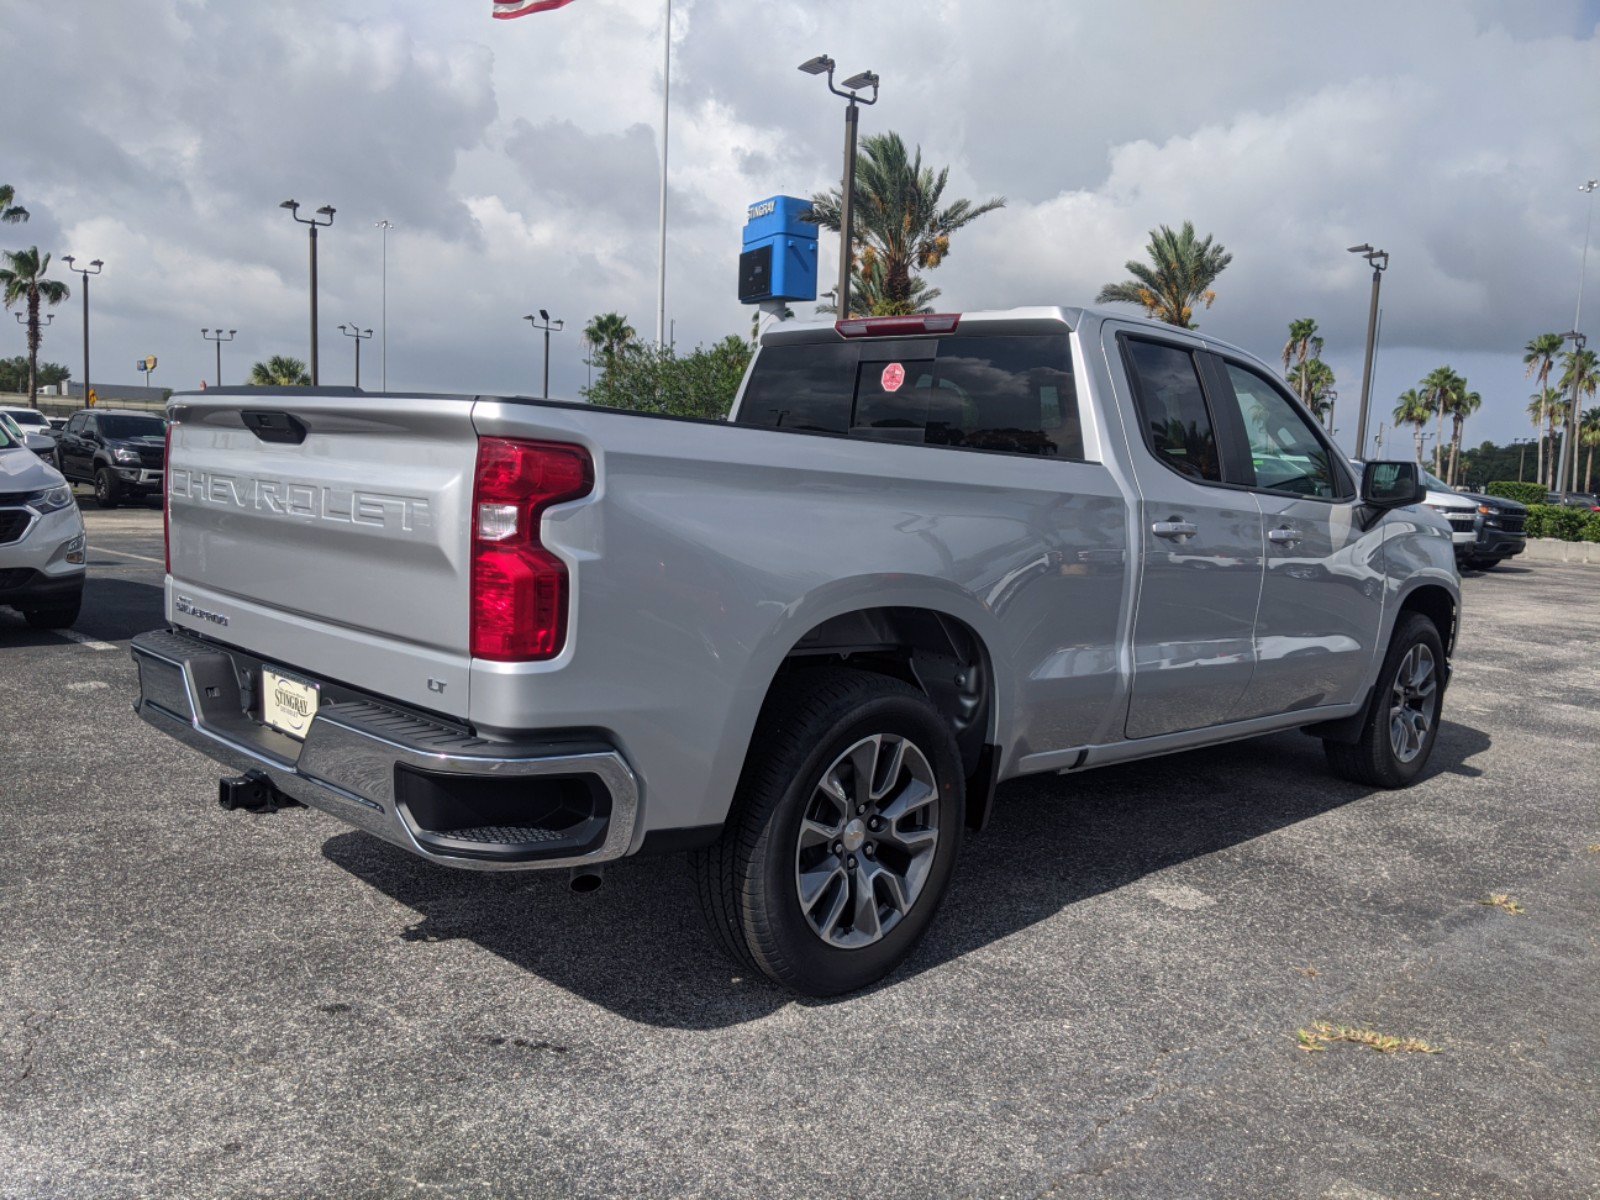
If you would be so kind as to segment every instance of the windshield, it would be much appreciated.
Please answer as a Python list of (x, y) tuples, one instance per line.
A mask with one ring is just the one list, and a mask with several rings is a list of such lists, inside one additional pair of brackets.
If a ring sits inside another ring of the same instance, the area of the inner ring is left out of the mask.
[(97, 418), (102, 435), (111, 439), (131, 439), (145, 437), (163, 438), (164, 434), (164, 423), (160, 417), (104, 414)]
[(48, 422), (42, 414), (32, 410), (13, 410), (5, 413), (17, 426), (28, 426), (48, 429)]
[(23, 445), (21, 432), (17, 427), (4, 413), (0, 413), (0, 449)]

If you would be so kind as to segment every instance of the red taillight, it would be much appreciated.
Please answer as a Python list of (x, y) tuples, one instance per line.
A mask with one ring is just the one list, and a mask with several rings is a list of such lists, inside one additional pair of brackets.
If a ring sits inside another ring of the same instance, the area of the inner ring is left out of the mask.
[(170, 528), (170, 465), (173, 422), (169, 421), (166, 425), (164, 433), (163, 476), (163, 533), (165, 573), (171, 575)]
[(908, 336), (920, 334), (953, 333), (960, 322), (960, 314), (930, 314), (926, 315), (859, 318), (837, 321), (835, 327), (840, 336), (848, 338), (859, 337)]
[(540, 544), (541, 514), (551, 505), (585, 496), (593, 489), (593, 463), (586, 449), (576, 445), (485, 437), (479, 440), (472, 516), (471, 653), (475, 657), (501, 661), (545, 660), (558, 656), (565, 642), (569, 587), (565, 564)]

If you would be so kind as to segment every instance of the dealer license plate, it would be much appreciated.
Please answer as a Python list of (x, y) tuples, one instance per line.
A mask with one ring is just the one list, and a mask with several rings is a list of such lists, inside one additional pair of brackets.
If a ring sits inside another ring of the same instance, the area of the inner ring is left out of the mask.
[(297, 738), (304, 739), (319, 708), (319, 686), (287, 677), (267, 668), (262, 669), (262, 710), (265, 724)]

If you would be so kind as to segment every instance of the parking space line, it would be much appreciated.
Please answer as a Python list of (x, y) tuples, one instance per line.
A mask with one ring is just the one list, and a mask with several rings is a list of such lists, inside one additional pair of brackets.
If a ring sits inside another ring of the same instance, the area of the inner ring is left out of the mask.
[(97, 651), (110, 651), (118, 649), (114, 644), (95, 639), (71, 629), (63, 629), (52, 631), (63, 637)]
[(165, 562), (151, 557), (97, 545), (92, 548), (99, 553), (109, 553), (165, 567)]

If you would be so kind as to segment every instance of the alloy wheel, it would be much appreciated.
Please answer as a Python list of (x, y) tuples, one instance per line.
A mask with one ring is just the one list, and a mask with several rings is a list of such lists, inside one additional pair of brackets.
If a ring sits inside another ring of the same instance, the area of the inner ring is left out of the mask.
[(855, 950), (879, 942), (913, 909), (926, 884), (938, 844), (939, 787), (928, 758), (910, 739), (894, 734), (875, 734), (862, 739), (841, 753), (822, 774), (804, 810), (796, 846), (795, 879), (800, 907), (813, 931), (829, 946)]
[(1392, 685), (1390, 711), (1390, 737), (1392, 750), (1400, 763), (1408, 763), (1417, 758), (1424, 748), (1436, 717), (1438, 705), (1438, 672), (1434, 654), (1428, 645), (1419, 643), (1412, 646), (1401, 660)]

